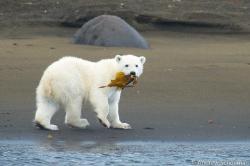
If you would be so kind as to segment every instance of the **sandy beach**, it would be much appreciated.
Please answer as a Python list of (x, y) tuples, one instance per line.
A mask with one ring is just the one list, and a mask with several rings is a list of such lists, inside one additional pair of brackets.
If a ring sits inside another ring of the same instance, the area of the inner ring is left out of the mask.
[[(196, 33), (163, 31), (144, 32), (143, 34), (150, 44), (151, 49), (147, 50), (128, 48), (116, 48), (98, 47), (72, 44), (71, 37), (76, 29), (72, 28), (25, 27), (21, 28), (4, 29), (0, 34), (0, 139), (42, 139), (48, 139), (48, 133), (56, 140), (94, 140), (98, 141), (149, 140), (179, 141), (192, 140), (202, 141), (246, 140), (250, 140), (250, 101), (250, 79), (249, 75), (250, 69), (250, 35), (246, 34)], [(84, 130), (74, 129), (64, 126), (64, 112), (60, 110), (53, 118), (53, 122), (59, 125), (60, 131), (56, 132), (43, 131), (35, 128), (32, 122), (35, 111), (35, 90), (45, 68), (54, 61), (64, 56), (74, 56), (93, 61), (97, 61), (104, 58), (111, 58), (120, 53), (124, 54), (128, 53), (145, 56), (147, 60), (144, 73), (136, 87), (124, 90), (121, 100), (120, 107), (121, 120), (132, 124), (133, 130), (122, 130), (106, 129), (100, 125), (90, 105), (86, 103), (83, 109), (83, 116), (89, 120), (91, 126)]]

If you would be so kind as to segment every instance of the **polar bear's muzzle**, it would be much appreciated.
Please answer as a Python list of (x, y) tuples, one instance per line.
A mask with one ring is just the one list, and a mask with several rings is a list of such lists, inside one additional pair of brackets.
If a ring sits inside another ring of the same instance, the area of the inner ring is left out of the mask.
[(136, 72), (132, 71), (130, 73), (131, 76), (136, 76)]

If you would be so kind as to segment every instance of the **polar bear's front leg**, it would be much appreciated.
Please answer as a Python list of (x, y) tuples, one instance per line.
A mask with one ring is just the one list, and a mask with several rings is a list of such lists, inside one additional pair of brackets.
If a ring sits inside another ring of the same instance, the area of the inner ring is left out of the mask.
[(101, 93), (103, 92), (97, 91), (93, 93), (92, 93), (90, 97), (90, 101), (94, 107), (95, 109), (96, 114), (97, 112), (97, 118), (99, 119), (100, 123), (102, 123), (105, 127), (109, 128), (110, 126), (110, 124), (107, 118), (107, 117), (109, 113), (109, 109), (108, 98), (103, 94)]
[(87, 128), (85, 127), (89, 126), (89, 123), (87, 119), (81, 119), (81, 112), (82, 104), (82, 100), (79, 96), (78, 98), (72, 99), (66, 104), (65, 109), (66, 112), (65, 121), (66, 124), (72, 127), (83, 128)]
[(111, 123), (111, 127), (116, 128), (127, 129), (131, 129), (131, 128), (130, 124), (126, 123), (122, 123), (120, 120), (119, 115), (119, 108), (118, 103), (119, 105), (120, 96), (121, 92), (117, 92), (113, 97), (113, 98), (109, 100), (109, 113), (108, 118)]

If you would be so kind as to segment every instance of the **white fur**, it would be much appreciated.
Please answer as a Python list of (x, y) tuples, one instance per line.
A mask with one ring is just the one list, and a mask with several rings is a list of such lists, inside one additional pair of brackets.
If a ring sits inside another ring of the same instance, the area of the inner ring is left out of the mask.
[(35, 116), (35, 122), (50, 130), (58, 130), (58, 127), (50, 122), (52, 117), (60, 107), (64, 108), (66, 113), (65, 119), (65, 123), (74, 127), (84, 128), (89, 125), (87, 119), (82, 119), (81, 114), (82, 104), (83, 100), (89, 100), (92, 104), (97, 115), (97, 116), (106, 127), (120, 128), (127, 129), (131, 128), (129, 124), (121, 122), (119, 118), (118, 106), (121, 94), (121, 90), (114, 88), (99, 88), (100, 86), (107, 85), (111, 79), (114, 79), (117, 72), (122, 71), (127, 75), (133, 70), (139, 78), (143, 71), (143, 65), (145, 62), (145, 57), (139, 57), (132, 55), (118, 55), (112, 59), (106, 59), (96, 62), (92, 62), (74, 57), (65, 57), (51, 64), (45, 71), (37, 88), (36, 94), (37, 108)]

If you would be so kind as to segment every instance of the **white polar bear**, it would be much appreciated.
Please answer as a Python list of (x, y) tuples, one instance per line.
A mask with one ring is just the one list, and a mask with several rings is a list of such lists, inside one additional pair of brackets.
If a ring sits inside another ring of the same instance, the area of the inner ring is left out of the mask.
[(112, 59), (106, 59), (96, 62), (92, 62), (74, 57), (65, 57), (51, 64), (45, 71), (37, 88), (36, 95), (37, 108), (34, 121), (39, 127), (51, 130), (58, 130), (58, 127), (50, 122), (52, 117), (59, 108), (60, 107), (64, 108), (66, 113), (65, 119), (65, 123), (73, 127), (84, 128), (89, 125), (88, 120), (81, 118), (82, 100), (89, 100), (94, 107), (94, 109), (100, 122), (107, 127), (127, 129), (131, 128), (129, 124), (121, 122), (119, 118), (118, 106), (120, 98), (121, 91), (115, 87), (99, 88), (101, 86), (106, 85), (113, 79), (114, 79), (117, 72), (123, 72), (127, 75), (136, 75), (138, 78), (143, 72), (143, 65), (146, 60), (143, 56), (139, 57), (132, 55), (117, 55)]

